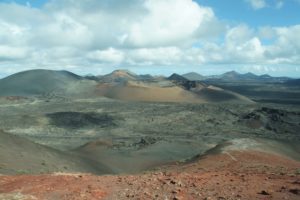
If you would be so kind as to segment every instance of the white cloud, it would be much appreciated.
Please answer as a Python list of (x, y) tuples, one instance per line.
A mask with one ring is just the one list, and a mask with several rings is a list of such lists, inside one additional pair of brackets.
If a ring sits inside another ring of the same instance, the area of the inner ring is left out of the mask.
[(254, 10), (258, 10), (266, 7), (267, 5), (266, 1), (264, 0), (246, 0), (246, 2), (248, 2)]
[(106, 50), (98, 50), (88, 53), (87, 57), (90, 59), (95, 60), (101, 62), (119, 63), (121, 63), (124, 59), (124, 53), (121, 51), (117, 50), (113, 48), (109, 48)]
[(146, 63), (149, 65), (169, 65), (180, 64), (183, 58), (183, 54), (182, 50), (177, 47), (162, 47), (158, 48), (143, 48), (132, 50), (129, 51), (127, 57), (128, 55), (128, 59), (127, 62), (133, 64), (142, 63)]
[(258, 30), (258, 36), (263, 39), (271, 40), (275, 38), (276, 36), (276, 32), (272, 27), (268, 26), (269, 27), (260, 27)]
[(16, 47), (6, 46), (0, 45), (0, 63), (3, 59), (4, 61), (9, 60), (13, 60), (26, 58), (27, 54), (28, 54), (28, 50), (25, 48)]
[[(165, 64), (179, 62), (181, 48), (186, 48), (195, 41), (220, 35), (224, 28), (224, 24), (218, 21), (211, 8), (201, 6), (191, 0), (133, 0), (129, 1), (105, 0), (101, 1), (93, 0), (78, 1), (70, 0), (52, 0), (40, 9), (14, 4), (0, 3), (0, 44), (17, 50), (13, 51), (2, 52), (2, 58), (18, 58), (27, 56), (30, 66), (53, 67), (56, 61), (58, 66), (67, 64), (78, 65), (91, 64), (88, 62), (123, 63), (147, 62)], [(26, 54), (20, 50), (25, 47), (30, 47)]]
[(243, 24), (241, 24), (228, 30), (225, 36), (225, 39), (227, 43), (227, 45), (233, 46), (233, 47), (237, 44), (243, 43), (244, 42), (250, 39), (254, 35), (254, 31), (250, 29), (247, 25)]
[(47, 38), (51, 35), (55, 36), (61, 34), (61, 39), (65, 35), (70, 35), (69, 32), (75, 32), (71, 37), (76, 38), (76, 32), (78, 37), (82, 39), (81, 34), (86, 34), (90, 42), (91, 40), (94, 48), (107, 48), (111, 46), (142, 47), (147, 47), (167, 46), (176, 44), (181, 45), (194, 39), (200, 32), (204, 37), (212, 34), (207, 32), (207, 24), (211, 23), (213, 32), (220, 30), (216, 26), (220, 25), (214, 15), (212, 9), (200, 6), (195, 2), (191, 0), (146, 0), (118, 1), (104, 0), (100, 1), (92, 0), (79, 1), (65, 0), (55, 0), (47, 4), (46, 11), (51, 19), (52, 23), (45, 27), (40, 28), (49, 30)]
[(276, 4), (275, 5), (276, 10), (277, 9), (281, 9), (284, 5), (284, 1), (282, 0), (277, 0)]
[[(268, 27), (252, 28), (245, 24), (238, 24), (234, 26), (218, 19), (212, 8), (201, 6), (193, 0), (126, 0), (122, 1), (116, 0), (84, 0), (80, 1), (68, 0), (52, 0), (44, 7), (40, 9), (14, 4), (0, 3), (0, 69), (9, 67), (11, 71), (16, 71), (33, 68), (48, 68), (55, 69), (67, 67), (73, 70), (82, 72), (86, 69), (94, 71), (103, 71), (102, 68), (114, 66), (126, 67), (135, 66), (139, 67), (148, 66), (167, 66), (188, 67), (215, 64), (245, 64), (249, 65), (300, 64), (300, 25), (285, 27)], [(266, 2), (261, 0), (252, 1), (248, 0), (255, 9), (260, 9), (267, 6)]]
[[(300, 29), (300, 25), (285, 27), (264, 27), (258, 30), (249, 28), (248, 26), (243, 24), (230, 28), (227, 32), (223, 43), (207, 43), (197, 50), (197, 53), (193, 53), (193, 55), (200, 55), (202, 56), (204, 63), (221, 64), (252, 64), (261, 65), (284, 64), (288, 65), (293, 64), (300, 64), (300, 45), (299, 41)], [(270, 40), (272, 42), (265, 44), (261, 41), (266, 39)], [(184, 51), (191, 55), (192, 55), (189, 51)]]
[[(38, 46), (42, 45), (47, 47), (56, 46), (74, 46), (80, 48), (84, 48), (89, 47), (92, 43), (92, 34), (89, 29), (86, 25), (82, 24), (75, 19), (65, 14), (62, 13), (58, 14), (54, 14), (51, 21), (34, 29), (34, 35), (35, 33), (34, 41), (30, 41)], [(38, 43), (35, 42), (38, 41)]]
[(147, 46), (168, 45), (189, 40), (194, 37), (195, 33), (200, 29), (207, 29), (207, 27), (202, 27), (202, 23), (206, 20), (210, 20), (214, 18), (214, 14), (211, 9), (201, 7), (195, 2), (187, 0), (167, 0), (163, 1), (159, 0), (152, 0), (150, 1), (145, 1), (145, 7), (148, 12), (143, 19), (134, 23), (130, 25), (130, 29), (128, 33), (128, 38), (127, 42), (136, 46)]
[(297, 26), (270, 28), (273, 30), (276, 39), (274, 43), (266, 48), (266, 56), (268, 61), (272, 63), (285, 63), (296, 64), (300, 64), (300, 42), (299, 38), (300, 32), (300, 25), (295, 25)]

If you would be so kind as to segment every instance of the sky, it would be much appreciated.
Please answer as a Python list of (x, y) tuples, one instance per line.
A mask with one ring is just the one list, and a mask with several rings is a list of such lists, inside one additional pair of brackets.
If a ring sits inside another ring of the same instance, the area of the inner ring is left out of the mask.
[(17, 72), (32, 69), (68, 70), (81, 75), (92, 74), (105, 74), (117, 69), (127, 69), (139, 74), (169, 75), (175, 72), (180, 74), (192, 71), (205, 75), (219, 74), (233, 70), (241, 73), (252, 72), (258, 74), (269, 74), (275, 76), (281, 76), (300, 77), (300, 0), (0, 0), (0, 78)]

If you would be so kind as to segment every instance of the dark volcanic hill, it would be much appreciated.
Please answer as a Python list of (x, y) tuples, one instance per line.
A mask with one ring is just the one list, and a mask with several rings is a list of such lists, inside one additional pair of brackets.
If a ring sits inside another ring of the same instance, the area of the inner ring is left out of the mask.
[(261, 82), (282, 82), (290, 79), (291, 78), (285, 77), (273, 77), (267, 74), (261, 75), (257, 75), (250, 72), (243, 74), (239, 73), (235, 71), (231, 71), (220, 75), (210, 76), (206, 77), (205, 81), (206, 80), (211, 80), (230, 81), (242, 81)]
[(189, 80), (194, 81), (198, 81), (205, 80), (206, 78), (206, 77), (195, 72), (192, 72), (184, 74), (182, 76)]
[(249, 72), (244, 74), (241, 74), (235, 71), (231, 71), (227, 72), (219, 76), (214, 76), (218, 79), (226, 80), (229, 81), (246, 80), (259, 80), (260, 78), (260, 77), (254, 74)]
[(206, 87), (206, 85), (199, 81), (192, 81), (182, 76), (175, 73), (173, 74), (169, 77), (167, 79), (171, 81), (177, 85), (178, 85), (186, 89), (187, 90), (191, 90), (193, 88), (197, 88), (202, 87), (200, 88)]
[(190, 81), (188, 79), (178, 74), (174, 73), (172, 75), (167, 78), (167, 79), (172, 81), (179, 82)]
[(20, 174), (29, 173), (36, 174), (40, 173), (59, 172), (84, 172), (107, 173), (111, 172), (110, 170), (99, 163), (96, 165), (92, 164), (92, 162), (81, 158), (72, 154), (60, 151), (44, 146), (34, 143), (24, 138), (6, 133), (0, 131), (0, 145), (1, 149), (0, 154), (0, 173), (7, 174)]
[(242, 75), (238, 73), (235, 71), (229, 71), (231, 72), (227, 72), (223, 74), (222, 74), (220, 78), (225, 79), (238, 79), (242, 78)]
[(5, 78), (0, 80), (0, 96), (12, 96), (17, 95), (22, 96), (31, 95), (35, 95), (53, 92), (54, 91), (63, 91), (70, 85), (83, 79), (83, 78), (77, 75), (67, 71), (63, 71), (41, 70), (29, 70), (31, 71), (26, 71), (14, 74)]

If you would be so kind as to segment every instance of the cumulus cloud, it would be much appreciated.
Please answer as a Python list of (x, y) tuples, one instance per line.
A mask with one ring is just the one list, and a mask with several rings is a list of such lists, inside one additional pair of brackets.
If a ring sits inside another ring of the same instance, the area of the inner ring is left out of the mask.
[[(226, 32), (223, 43), (217, 43), (211, 42), (207, 43), (200, 48), (194, 49), (193, 55), (190, 51), (184, 51), (191, 56), (201, 56), (203, 63), (222, 64), (251, 64), (262, 65), (285, 64), (293, 64), (295, 65), (300, 64), (300, 46), (298, 38), (300, 33), (300, 25), (298, 25), (287, 27), (265, 27), (258, 29), (253, 29), (244, 24), (242, 24), (231, 28)], [(263, 44), (264, 39), (271, 40), (271, 43)]]
[(106, 50), (98, 50), (88, 53), (87, 57), (90, 59), (95, 60), (101, 62), (119, 63), (121, 63), (124, 59), (124, 53), (121, 51), (117, 50), (113, 48), (109, 48)]
[[(118, 66), (122, 68), (133, 66), (141, 67), (146, 66), (172, 66), (183, 67), (216, 64), (252, 64), (256, 65), (273, 64), (300, 64), (300, 46), (299, 41), (300, 25), (285, 27), (268, 27), (252, 28), (244, 24), (230, 25), (218, 18), (212, 8), (202, 6), (192, 0), (84, 0), (80, 1), (70, 0), (51, 0), (41, 8), (34, 8), (13, 3), (0, 3), (0, 69), (12, 72), (33, 68), (48, 68), (55, 69), (64, 68), (71, 69), (77, 72), (97, 72), (106, 67)], [(247, 0), (256, 10), (267, 6), (266, 2), (262, 0)], [(272, 41), (266, 44), (265, 40)]]
[(176, 44), (182, 45), (193, 40), (200, 34), (204, 36), (209, 36), (212, 34), (207, 32), (207, 25), (211, 22), (211, 30), (219, 31), (219, 25), (211, 8), (203, 7), (191, 0), (153, 0), (113, 1), (105, 0), (101, 1), (91, 0), (76, 1), (70, 0), (53, 0), (48, 3), (42, 11), (45, 22), (39, 26), (34, 31), (38, 34), (38, 38), (48, 45), (70, 45), (72, 44), (92, 48), (99, 48), (104, 49), (111, 46), (118, 47), (134, 48), (139, 47), (148, 47), (167, 46)]
[(149, 11), (144, 17), (143, 19), (131, 24), (129, 29), (128, 36), (125, 40), (125, 44), (127, 42), (132, 45), (140, 47), (148, 46), (175, 45), (173, 44), (184, 42), (194, 38), (197, 32), (207, 28), (203, 23), (214, 19), (214, 14), (211, 9), (207, 8), (203, 8), (199, 6), (196, 2), (184, 0), (167, 0), (163, 1), (159, 0), (154, 0), (150, 1), (145, 1), (145, 9)]
[(269, 61), (273, 63), (279, 63), (283, 62), (293, 64), (299, 64), (300, 62), (300, 43), (299, 39), (300, 29), (300, 25), (294, 25), (296, 26), (286, 27), (280, 27), (270, 28), (273, 33), (274, 33), (276, 38), (275, 42), (267, 47), (266, 53), (265, 53)]
[[(117, 1), (105, 0), (101, 1), (93, 0), (74, 1), (70, 0), (52, 0), (40, 9), (20, 5), (13, 3), (0, 3), (0, 45), (11, 46), (9, 51), (2, 50), (2, 58), (17, 59), (26, 56), (42, 66), (54, 62), (48, 59), (54, 59), (58, 62), (69, 60), (73, 56), (80, 56), (88, 61), (120, 63), (124, 62), (128, 63), (149, 62), (170, 63), (171, 56), (177, 56), (180, 47), (185, 47), (202, 38), (209, 38), (219, 35), (224, 29), (224, 25), (219, 22), (211, 8), (201, 6), (192, 0), (145, 0)], [(24, 53), (23, 47), (30, 47), (29, 52)], [(81, 55), (77, 54), (79, 50), (83, 51)], [(73, 60), (81, 60), (77, 58)]]
[(4, 60), (12, 60), (26, 58), (27, 54), (27, 49), (23, 48), (14, 47), (8, 46), (0, 45), (0, 62)]
[(154, 64), (163, 65), (172, 65), (181, 62), (183, 54), (182, 50), (176, 47), (161, 47), (157, 48), (142, 48), (128, 51), (128, 58), (127, 62), (129, 63), (136, 64), (145, 62), (149, 65), (156, 65)]

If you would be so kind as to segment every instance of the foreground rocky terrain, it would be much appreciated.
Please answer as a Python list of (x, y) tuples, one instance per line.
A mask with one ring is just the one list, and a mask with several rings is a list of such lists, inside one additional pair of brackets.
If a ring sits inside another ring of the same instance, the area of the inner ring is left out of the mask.
[[(140, 138), (131, 134), (128, 128), (126, 138), (117, 137), (109, 142), (98, 136), (80, 139), (74, 134), (75, 142), (79, 147), (67, 148), (60, 144), (61, 150), (55, 150), (51, 147), (33, 143), (7, 133), (2, 133), (1, 143), (1, 168), (2, 174), (7, 174), (7, 169), (13, 170), (9, 172), (16, 175), (0, 175), (0, 199), (20, 199), (24, 200), (41, 199), (150, 199), (299, 199), (300, 189), (299, 141), (297, 132), (290, 131), (291, 138), (283, 139), (285, 132), (276, 132), (274, 128), (269, 130), (267, 124), (273, 122), (268, 116), (280, 116), (281, 122), (284, 126), (278, 126), (284, 128), (296, 127), (297, 123), (284, 125), (288, 115), (294, 117), (296, 111), (289, 111), (277, 110), (274, 115), (274, 110), (269, 111), (266, 107), (253, 109), (250, 113), (241, 115), (236, 125), (250, 131), (242, 134), (223, 131), (218, 134), (206, 135), (200, 131), (191, 135), (191, 139), (172, 129), (169, 133), (149, 137), (150, 133)], [(100, 161), (109, 166), (112, 172), (106, 172), (101, 169), (91, 174), (93, 164), (100, 166)], [(253, 127), (253, 120), (261, 120), (260, 127)], [(43, 137), (39, 134), (39, 142), (47, 141), (49, 137)], [(87, 140), (92, 140), (81, 146), (76, 142), (83, 143)], [(258, 134), (256, 132), (264, 132), (272, 135)], [(278, 139), (269, 139), (278, 134)], [(64, 162), (59, 159), (68, 156)], [(34, 138), (24, 134), (23, 137)], [(100, 173), (105, 174), (100, 176), (94, 173)], [(76, 130), (68, 127), (68, 131)], [(206, 110), (211, 105), (205, 105)], [(102, 130), (101, 126), (95, 130)], [(10, 141), (4, 137), (11, 137)], [(205, 116), (197, 111), (198, 115)], [(119, 126), (116, 122), (113, 127)], [(64, 125), (69, 125), (68, 120)], [(83, 124), (86, 120), (80, 120)], [(46, 143), (51, 146), (52, 142)], [(152, 165), (142, 165), (147, 163)], [(85, 123), (89, 124), (92, 120)], [(74, 120), (78, 120), (75, 116)]]
[(34, 175), (8, 176), (0, 176), (0, 199), (21, 199), (25, 200), (44, 199), (79, 199), (156, 199), (210, 199), (214, 200), (229, 199), (282, 199), (297, 200), (300, 196), (300, 163), (281, 156), (255, 151), (246, 150), (248, 151), (230, 151), (215, 155), (209, 155), (189, 164), (175, 164), (158, 170), (135, 175), (101, 176), (96, 176), (88, 174), (63, 174), (59, 173), (55, 174), (32, 176)]

